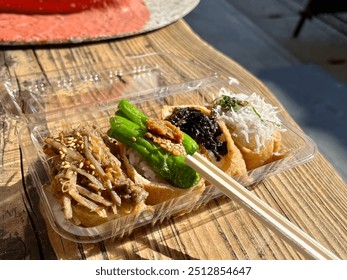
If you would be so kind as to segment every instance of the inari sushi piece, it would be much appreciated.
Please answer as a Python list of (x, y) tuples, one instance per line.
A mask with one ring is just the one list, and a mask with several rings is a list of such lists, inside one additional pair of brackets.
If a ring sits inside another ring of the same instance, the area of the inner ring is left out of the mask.
[(278, 109), (265, 102), (264, 99), (255, 93), (248, 95), (241, 93), (236, 94), (228, 91), (222, 87), (219, 97), (212, 104), (213, 108), (219, 116), (218, 118), (224, 122), (229, 130), (232, 138), (237, 147), (239, 148), (246, 162), (247, 170), (251, 170), (285, 156), (285, 152), (281, 145), (281, 132), (286, 131), (282, 127), (281, 120), (277, 117)]
[(246, 146), (242, 146), (238, 141), (235, 141), (237, 144), (244, 157), (248, 170), (251, 170), (284, 157), (284, 154), (280, 144), (281, 140), (281, 135), (277, 130), (268, 141), (259, 149), (253, 149)]
[(107, 136), (97, 126), (88, 124), (80, 124), (78, 127), (65, 129), (56, 135), (45, 138), (45, 143), (44, 152), (50, 157), (52, 181), (47, 189), (58, 199), (61, 204), (64, 218), (78, 225), (88, 227), (95, 226), (125, 215), (131, 214), (138, 215), (147, 208), (145, 201), (148, 195), (141, 185), (134, 183), (122, 168), (122, 163), (116, 153), (110, 151), (114, 146), (110, 144)]
[(214, 164), (229, 175), (236, 177), (245, 176), (247, 172), (246, 165), (242, 155), (239, 149), (235, 144), (228, 129), (223, 121), (217, 120), (210, 109), (204, 106), (190, 105), (184, 105), (182, 106), (164, 106), (162, 110), (162, 118), (180, 127), (180, 129), (197, 141), (200, 147), (199, 152), (205, 156)]
[(200, 174), (186, 164), (185, 159), (188, 153), (194, 153), (198, 148), (197, 143), (192, 139), (185, 136), (180, 129), (169, 122), (159, 119), (152, 119), (148, 117), (136, 107), (127, 100), (122, 100), (119, 104), (115, 116), (110, 118), (110, 129), (107, 134), (112, 138), (117, 140), (120, 148), (121, 161), (124, 163), (129, 178), (137, 185), (141, 186), (148, 194), (145, 201), (147, 205), (155, 205), (175, 198), (187, 194), (191, 194), (188, 199), (192, 203), (199, 198), (205, 187), (204, 179), (201, 178)]

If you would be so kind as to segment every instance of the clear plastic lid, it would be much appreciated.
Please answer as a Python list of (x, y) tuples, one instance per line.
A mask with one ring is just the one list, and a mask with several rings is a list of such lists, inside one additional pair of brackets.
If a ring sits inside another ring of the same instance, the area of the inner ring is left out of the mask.
[(183, 89), (196, 87), (217, 82), (217, 73), (206, 67), (171, 54), (160, 54), (156, 53), (136, 56), (130, 56), (118, 62), (110, 62), (43, 73), (33, 73), (29, 75), (15, 77), (4, 80), (1, 84), (1, 97), (4, 108), (9, 116), (25, 120), (30, 123), (40, 121), (60, 114), (65, 116), (94, 107), (104, 107), (113, 106), (116, 101), (125, 97), (134, 101), (159, 98), (164, 95)]

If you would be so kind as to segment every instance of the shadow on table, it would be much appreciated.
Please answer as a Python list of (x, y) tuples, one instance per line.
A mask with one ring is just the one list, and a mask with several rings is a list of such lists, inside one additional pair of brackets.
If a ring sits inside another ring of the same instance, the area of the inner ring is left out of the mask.
[[(21, 210), (17, 207), (6, 210), (8, 220), (3, 223), (16, 223), (20, 222), (19, 224), (11, 225), (11, 229), (7, 229), (6, 225), (1, 227), (1, 236), (5, 236), (0, 241), (0, 260), (38, 260), (57, 259), (53, 249), (50, 244), (44, 219), (40, 211), (39, 206), (40, 204), (38, 195), (29, 177), (24, 177), (25, 183), (23, 187), (22, 181), (19, 181), (15, 184), (11, 186), (11, 189), (16, 189), (18, 192), (18, 199), (23, 199), (25, 210)], [(22, 212), (25, 212), (26, 217), (25, 218)]]
[(345, 167), (347, 166), (347, 131), (346, 127), (347, 115), (347, 86), (334, 78), (317, 65), (304, 65), (302, 66), (295, 66), (269, 69), (263, 70), (257, 73), (258, 78), (263, 81), (280, 101), (295, 120), (307, 134), (313, 138), (319, 149), (324, 155), (334, 166), (346, 182), (347, 180), (347, 171)]

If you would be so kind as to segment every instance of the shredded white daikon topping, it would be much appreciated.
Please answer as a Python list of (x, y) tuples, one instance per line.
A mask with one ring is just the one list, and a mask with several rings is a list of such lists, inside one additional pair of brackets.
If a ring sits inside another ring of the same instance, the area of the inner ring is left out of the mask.
[(228, 110), (223, 109), (221, 105), (216, 105), (215, 109), (219, 116), (226, 124), (229, 128), (233, 137), (237, 139), (239, 143), (241, 142), (245, 147), (258, 152), (273, 136), (275, 131), (286, 131), (281, 125), (281, 121), (277, 115), (279, 111), (278, 108), (271, 105), (265, 102), (264, 99), (255, 93), (248, 95), (241, 93), (233, 93), (222, 87), (219, 93), (221, 95), (229, 96), (243, 102), (244, 105), (240, 106), (236, 111), (232, 108)]

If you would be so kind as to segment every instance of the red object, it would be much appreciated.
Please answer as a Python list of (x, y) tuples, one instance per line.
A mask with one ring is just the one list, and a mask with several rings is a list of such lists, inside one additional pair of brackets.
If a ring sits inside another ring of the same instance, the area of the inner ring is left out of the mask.
[(94, 8), (99, 8), (107, 6), (105, 5), (113, 4), (116, 0), (2, 0), (0, 3), (0, 12), (7, 12), (29, 14), (41, 14), (64, 13), (69, 13), (78, 12), (89, 9)]
[[(88, 8), (79, 12), (53, 13), (35, 13), (4, 12), (0, 12), (0, 44), (16, 45), (21, 44), (72, 43), (105, 39), (134, 34), (141, 32), (150, 18), (150, 13), (145, 4), (144, 0), (99, 0), (98, 4), (104, 3), (100, 8), (94, 7), (98, 3), (94, 2)], [(66, 4), (67, 0), (42, 0), (42, 4), (50, 2), (52, 3), (61, 2)], [(70, 4), (79, 1), (81, 4), (92, 0), (70, 0)], [(30, 1), (28, 0), (5, 0), (5, 1), (16, 3)], [(62, 8), (62, 5), (54, 9)], [(4, 0), (1, 0), (0, 1), (3, 5)]]

